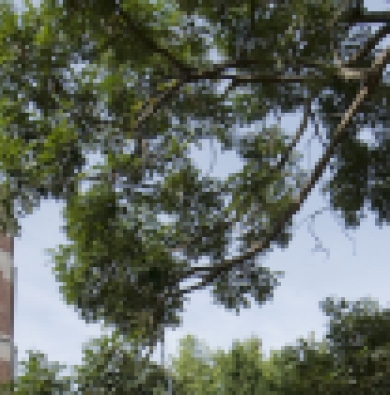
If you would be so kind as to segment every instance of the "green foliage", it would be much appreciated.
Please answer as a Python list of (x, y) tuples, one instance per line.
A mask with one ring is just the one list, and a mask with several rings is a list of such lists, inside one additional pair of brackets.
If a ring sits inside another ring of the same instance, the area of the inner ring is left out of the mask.
[[(287, 248), (293, 235), (293, 218), (325, 170), (317, 170), (312, 174), (301, 166), (299, 152), (290, 131), (281, 130), (280, 125), (264, 126), (270, 115), (283, 115), (301, 111), (310, 98), (313, 119), (322, 123), (321, 137), (331, 148), (341, 117), (351, 105), (363, 81), (341, 79), (333, 49), (348, 57), (371, 37), (374, 29), (361, 27), (351, 32), (362, 11), (353, 1), (333, 28), (330, 24), (341, 5), (339, 1), (229, 1), (49, 0), (36, 7), (26, 1), (25, 10), (18, 16), (10, 1), (1, 1), (0, 52), (0, 151), (2, 230), (20, 231), (20, 218), (33, 212), (45, 198), (64, 202), (65, 234), (69, 242), (52, 252), (54, 269), (66, 302), (76, 307), (86, 322), (100, 321), (133, 338), (155, 346), (167, 326), (178, 326), (186, 295), (194, 289), (210, 288), (217, 303), (236, 310), (250, 305), (249, 295), (259, 305), (272, 298), (280, 273), (263, 266), (258, 260), (275, 247)], [(333, 209), (342, 211), (347, 225), (356, 226), (365, 203), (381, 222), (389, 220), (389, 138), (388, 85), (380, 79), (378, 86), (357, 109), (333, 155), (333, 174), (326, 188)], [(222, 179), (203, 174), (191, 158), (192, 148), (206, 140), (216, 143), (242, 160), (242, 168)], [(359, 129), (370, 125), (376, 145), (370, 148), (359, 140)], [(371, 50), (355, 63), (355, 67), (369, 67), (378, 51)], [(98, 156), (101, 164), (91, 164), (91, 154)], [(198, 281), (192, 288), (184, 286), (187, 280)], [(232, 250), (241, 255), (229, 261)]]
[(178, 357), (172, 359), (171, 364), (172, 376), (177, 387), (175, 393), (180, 394), (214, 394), (218, 393), (220, 382), (217, 369), (212, 364), (211, 358), (212, 354), (206, 345), (191, 335), (188, 335), (180, 340), (180, 349)]
[(390, 313), (388, 309), (381, 309), (376, 301), (366, 299), (350, 302), (327, 297), (321, 304), (321, 308), (328, 318), (327, 334), (320, 342), (311, 337), (298, 339), (296, 343), (271, 352), (270, 358), (265, 358), (261, 351), (261, 341), (255, 337), (241, 342), (235, 341), (229, 351), (213, 351), (203, 342), (191, 335), (181, 338), (179, 352), (165, 367), (151, 361), (138, 339), (124, 337), (117, 331), (89, 341), (83, 348), (82, 364), (73, 367), (71, 376), (59, 375), (64, 366), (57, 363), (49, 363), (46, 356), (41, 353), (29, 353), (28, 359), (20, 363), (23, 367), (14, 385), (14, 393), (21, 394), (52, 394), (59, 393), (63, 394), (138, 393), (157, 395), (164, 394), (169, 380), (173, 395), (226, 395), (230, 394), (251, 395), (295, 395), (384, 394), (389, 392), (390, 343), (389, 338)]
[(164, 370), (146, 357), (142, 356), (142, 353), (137, 343), (131, 340), (125, 339), (116, 333), (90, 341), (84, 348), (82, 364), (76, 367), (75, 372), (76, 379), (75, 380), (79, 393), (86, 394), (90, 392), (94, 394), (127, 394), (138, 393), (154, 395), (163, 394), (166, 378)]
[(312, 337), (298, 339), (296, 344), (285, 346), (278, 350), (272, 351), (269, 358), (265, 359), (259, 351), (261, 342), (256, 337), (243, 342), (235, 342), (229, 351), (204, 352), (207, 348), (191, 336), (182, 340), (182, 346), (178, 357), (173, 360), (174, 377), (177, 383), (181, 383), (184, 393), (198, 394), (209, 393), (221, 395), (234, 393), (245, 394), (321, 395), (325, 394), (386, 394), (390, 387), (388, 372), (390, 366), (389, 343), (389, 310), (379, 308), (378, 303), (372, 300), (362, 299), (355, 302), (349, 302), (327, 298), (321, 303), (322, 309), (329, 318), (327, 333), (321, 341), (315, 341)]
[(370, 394), (387, 392), (390, 385), (388, 371), (390, 364), (390, 310), (380, 308), (377, 302), (367, 298), (352, 302), (348, 302), (343, 299), (335, 300), (327, 298), (322, 305), (323, 311), (331, 317), (327, 339), (331, 351), (336, 357), (338, 374), (348, 380), (348, 393), (362, 393), (360, 391)]
[(60, 372), (67, 367), (56, 362), (50, 362), (44, 353), (33, 351), (28, 351), (28, 358), (21, 362), (21, 371), (18, 375), (17, 379), (14, 384), (10, 385), (11, 384), (3, 385), (1, 393), (12, 390), (11, 393), (15, 393), (19, 395), (29, 395), (33, 393), (42, 395), (65, 394), (70, 394), (73, 384), (73, 379), (69, 376), (60, 375)]
[(219, 361), (219, 368), (222, 378), (222, 394), (226, 394), (238, 393), (243, 395), (247, 395), (261, 393), (266, 390), (267, 384), (262, 371), (262, 357), (259, 353), (259, 340), (254, 338), (243, 344), (237, 342), (233, 343), (232, 349), (227, 353), (221, 355)]

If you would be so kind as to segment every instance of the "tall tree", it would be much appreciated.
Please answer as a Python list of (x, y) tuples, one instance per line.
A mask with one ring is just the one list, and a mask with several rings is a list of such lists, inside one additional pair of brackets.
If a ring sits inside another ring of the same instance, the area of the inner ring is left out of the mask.
[(256, 337), (243, 342), (234, 341), (231, 349), (227, 352), (214, 356), (216, 369), (218, 369), (221, 379), (221, 385), (218, 393), (222, 395), (234, 394), (251, 395), (266, 393), (269, 388), (269, 383), (263, 372), (263, 364), (260, 346), (260, 341)]
[(173, 358), (170, 365), (171, 375), (173, 382), (177, 385), (174, 394), (181, 395), (186, 395), (204, 394), (206, 395), (219, 394), (221, 390), (221, 382), (220, 371), (216, 365), (213, 354), (206, 344), (190, 334), (180, 340), (178, 356)]
[[(386, 132), (390, 118), (386, 103), (390, 92), (384, 73), (390, 54), (390, 49), (378, 50), (378, 44), (390, 31), (390, 12), (368, 12), (361, 1), (265, 1), (241, 0), (208, 1), (182, 0), (162, 1), (46, 0), (38, 8), (28, 4), (20, 16), (11, 3), (3, 0), (1, 4), (0, 47), (0, 154), (2, 203), (8, 216), (3, 225), (13, 232), (20, 231), (19, 218), (37, 208), (44, 198), (64, 201), (65, 232), (69, 242), (53, 252), (54, 270), (66, 302), (75, 306), (87, 322), (102, 321), (152, 347), (162, 336), (166, 327), (178, 325), (187, 295), (199, 289), (211, 288), (217, 303), (234, 310), (250, 305), (250, 296), (260, 305), (270, 299), (281, 275), (264, 266), (260, 260), (274, 248), (287, 246), (293, 234), (293, 220), (330, 164), (334, 170), (326, 189), (333, 209), (342, 211), (347, 226), (357, 226), (365, 204), (381, 222), (389, 221), (389, 138)], [(204, 175), (190, 155), (193, 145), (205, 140), (216, 141), (243, 161), (243, 168), (223, 180)], [(312, 170), (300, 168), (298, 144), (311, 123), (323, 126), (316, 131), (324, 143), (323, 154)], [(287, 114), (302, 112), (302, 124), (293, 135), (276, 125), (268, 127), (258, 124), (271, 114)], [(369, 146), (359, 139), (359, 129), (369, 125), (375, 145)], [(102, 162), (91, 166), (89, 162), (91, 152), (99, 154)], [(372, 23), (382, 24), (378, 31), (371, 29)], [(220, 93), (221, 83), (228, 83)]]

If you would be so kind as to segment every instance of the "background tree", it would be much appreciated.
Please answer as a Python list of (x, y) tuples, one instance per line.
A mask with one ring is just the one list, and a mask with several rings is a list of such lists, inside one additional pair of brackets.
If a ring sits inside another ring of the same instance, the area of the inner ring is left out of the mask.
[[(259, 340), (255, 338), (242, 342), (236, 342), (228, 352), (221, 351), (202, 353), (203, 359), (194, 357), (194, 344), (198, 344), (195, 338), (190, 338), (186, 349), (182, 348), (178, 358), (174, 359), (173, 368), (173, 376), (178, 383), (184, 383), (184, 393), (198, 394), (209, 393), (225, 395), (230, 393), (245, 394), (320, 395), (325, 394), (337, 395), (342, 394), (385, 394), (389, 392), (390, 385), (389, 324), (389, 309), (380, 308), (377, 302), (369, 299), (348, 302), (344, 299), (327, 298), (321, 302), (321, 308), (328, 318), (327, 332), (322, 340), (316, 341), (313, 334), (307, 338), (300, 337), (295, 344), (285, 346), (278, 350), (272, 351), (269, 358), (265, 358), (259, 351)], [(202, 370), (199, 366), (208, 367)]]
[(221, 394), (238, 393), (245, 395), (260, 393), (264, 393), (267, 389), (267, 383), (263, 374), (262, 365), (262, 356), (260, 352), (261, 342), (256, 337), (243, 342), (239, 342), (235, 341), (228, 353), (224, 353), (217, 358), (217, 365), (221, 374), (222, 388)]
[(351, 303), (340, 297), (339, 301), (327, 297), (322, 304), (322, 310), (330, 317), (329, 328), (326, 338), (329, 350), (334, 355), (337, 375), (344, 380), (349, 394), (376, 394), (388, 392), (390, 387), (390, 310), (386, 308), (381, 308), (376, 301), (366, 298)]
[(32, 351), (22, 363), (22, 369), (13, 388), (16, 394), (61, 394), (96, 394), (109, 392), (113, 394), (166, 394), (167, 385), (170, 380), (173, 395), (201, 395), (205, 394), (224, 395), (233, 393), (243, 395), (278, 395), (316, 395), (331, 394), (373, 395), (388, 393), (390, 388), (389, 309), (380, 308), (377, 302), (366, 298), (351, 303), (343, 299), (326, 298), (321, 304), (321, 308), (328, 318), (327, 332), (321, 341), (316, 341), (313, 336), (298, 339), (295, 344), (287, 345), (278, 350), (273, 350), (267, 359), (261, 352), (261, 341), (256, 338), (234, 342), (229, 351), (212, 350), (203, 342), (189, 334), (181, 340), (179, 353), (165, 366), (161, 366), (143, 357), (138, 344), (115, 333), (91, 341), (84, 347), (82, 364), (72, 367), (71, 375), (59, 374), (66, 366), (50, 362), (44, 354)]
[(21, 368), (15, 381), (12, 385), (8, 383), (0, 385), (1, 393), (15, 393), (21, 395), (37, 394), (42, 395), (65, 394), (70, 393), (70, 392), (74, 386), (73, 377), (60, 374), (67, 366), (60, 364), (57, 362), (50, 362), (45, 354), (38, 351), (30, 351), (27, 352), (27, 357), (20, 364)]
[(177, 388), (175, 394), (203, 394), (208, 395), (220, 393), (221, 379), (219, 370), (215, 363), (212, 352), (203, 342), (191, 335), (188, 335), (180, 341), (178, 356), (172, 359), (170, 366), (171, 373), (174, 380), (177, 384)]
[[(250, 297), (259, 305), (271, 299), (281, 273), (273, 272), (260, 261), (274, 248), (287, 246), (293, 234), (293, 219), (330, 164), (334, 172), (325, 188), (333, 209), (342, 211), (347, 226), (358, 226), (365, 202), (381, 223), (389, 220), (389, 150), (387, 98), (390, 91), (384, 73), (390, 51), (376, 48), (389, 31), (390, 12), (366, 12), (361, 1), (223, 1), (100, 1), (48, 0), (35, 9), (30, 3), (20, 17), (9, 2), (1, 1), (2, 23), (0, 27), (0, 154), (2, 203), (8, 216), (3, 225), (11, 231), (19, 231), (19, 217), (34, 211), (44, 198), (64, 201), (65, 234), (70, 242), (53, 251), (54, 270), (66, 302), (74, 306), (87, 322), (101, 321), (151, 347), (162, 337), (165, 328), (180, 325), (180, 317), (187, 295), (199, 289), (210, 288), (217, 303), (236, 310), (250, 305)], [(244, 162), (243, 168), (221, 180), (203, 174), (190, 155), (193, 146), (205, 140), (218, 142), (224, 150), (232, 151)], [(324, 143), (323, 154), (313, 169), (304, 169), (299, 161), (298, 143), (312, 122), (322, 127), (316, 130)], [(259, 126), (271, 114), (280, 115), (302, 112), (302, 125), (292, 135), (277, 125)], [(375, 145), (369, 146), (359, 140), (359, 129), (369, 125)], [(98, 153), (102, 163), (90, 165), (90, 153)], [(363, 24), (382, 23), (377, 33)], [(229, 83), (222, 94), (218, 89), (223, 81)], [(219, 58), (210, 56), (211, 50), (217, 51)]]
[(103, 336), (88, 343), (83, 351), (83, 356), (82, 365), (76, 366), (75, 381), (79, 393), (86, 394), (104, 394), (108, 393), (117, 394), (132, 394), (161, 395), (166, 393), (167, 376), (164, 368), (142, 356), (141, 350), (137, 343), (125, 339), (115, 332), (110, 335)]
[(380, 308), (377, 302), (367, 299), (350, 302), (343, 299), (326, 298), (321, 304), (321, 310), (329, 317), (328, 328), (325, 338), (321, 342), (317, 342), (313, 339), (299, 339), (297, 344), (283, 348), (273, 353), (269, 361), (270, 365), (277, 368), (272, 370), (274, 378), (281, 373), (281, 378), (276, 386), (279, 392), (285, 394), (332, 394), (336, 395), (345, 393), (357, 395), (364, 394), (384, 394), (390, 391), (390, 381), (389, 329), (389, 310)]
[(170, 372), (165, 368), (151, 361), (148, 357), (144, 357), (138, 344), (131, 340), (124, 338), (115, 332), (110, 333), (87, 342), (83, 348), (81, 364), (69, 367), (71, 371), (70, 375), (60, 375), (60, 372), (67, 367), (58, 363), (49, 362), (47, 356), (39, 352), (29, 352), (26, 358), (20, 364), (22, 368), (13, 385), (8, 384), (4, 386), (4, 390), (12, 388), (14, 393), (22, 395), (29, 395), (33, 393), (38, 395), (53, 394), (69, 395), (76, 394), (94, 395), (101, 394), (141, 394), (160, 395), (165, 394), (168, 378), (171, 378), (171, 383), (175, 385)]

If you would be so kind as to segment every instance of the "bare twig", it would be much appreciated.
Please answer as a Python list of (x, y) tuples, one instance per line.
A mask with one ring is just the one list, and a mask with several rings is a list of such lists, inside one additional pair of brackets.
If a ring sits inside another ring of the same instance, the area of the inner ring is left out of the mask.
[(276, 166), (274, 170), (277, 172), (281, 171), (283, 169), (291, 154), (291, 153), (298, 143), (307, 128), (310, 115), (311, 111), (311, 105), (312, 99), (310, 96), (306, 101), (304, 109), (304, 115), (300, 125), (296, 132), (295, 136), (286, 151), (283, 155), (281, 159)]

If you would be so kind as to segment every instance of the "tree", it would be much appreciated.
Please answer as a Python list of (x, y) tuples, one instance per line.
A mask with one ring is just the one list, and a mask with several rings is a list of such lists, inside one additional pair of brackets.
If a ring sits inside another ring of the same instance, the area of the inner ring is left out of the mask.
[(221, 389), (220, 394), (225, 395), (235, 393), (235, 394), (250, 395), (266, 393), (269, 384), (263, 372), (263, 365), (262, 356), (259, 352), (261, 342), (255, 337), (244, 342), (235, 341), (228, 353), (217, 354), (216, 359), (216, 365), (221, 376)]
[(325, 394), (335, 395), (346, 394), (358, 395), (385, 394), (389, 392), (390, 384), (390, 370), (389, 337), (390, 309), (381, 309), (376, 301), (364, 299), (349, 302), (344, 299), (325, 298), (321, 303), (321, 308), (328, 318), (327, 333), (321, 341), (317, 341), (312, 337), (298, 339), (294, 345), (288, 345), (272, 352), (269, 358), (265, 359), (259, 351), (260, 341), (255, 338), (242, 342), (235, 342), (229, 352), (217, 351), (199, 352), (197, 359), (194, 350), (205, 350), (207, 346), (199, 347), (199, 343), (194, 337), (189, 337), (182, 342), (182, 347), (178, 357), (173, 360), (173, 376), (176, 382), (181, 384), (184, 389), (183, 393), (194, 394), (210, 393), (220, 395), (235, 393), (244, 394), (320, 395)]
[(180, 340), (180, 347), (178, 356), (172, 359), (170, 368), (172, 377), (177, 386), (174, 395), (186, 394), (190, 395), (201, 394), (219, 394), (221, 390), (221, 378), (217, 367), (215, 363), (213, 355), (206, 345), (198, 339), (191, 335), (188, 335)]
[(280, 374), (281, 380), (274, 380), (278, 393), (289, 395), (322, 394), (338, 395), (347, 393), (353, 395), (385, 394), (389, 392), (390, 383), (389, 325), (390, 321), (389, 309), (381, 309), (376, 301), (366, 299), (350, 302), (343, 299), (326, 298), (321, 304), (322, 311), (329, 317), (328, 328), (325, 338), (321, 342), (300, 338), (295, 345), (286, 347), (273, 353), (269, 361), (271, 368), (271, 377), (276, 377)]
[(27, 358), (20, 364), (22, 368), (14, 384), (6, 383), (1, 385), (1, 393), (7, 393), (11, 390), (13, 391), (8, 393), (15, 393), (21, 395), (28, 395), (32, 393), (42, 395), (65, 394), (70, 393), (73, 383), (72, 378), (69, 376), (60, 375), (60, 372), (64, 370), (67, 366), (54, 362), (55, 363), (49, 361), (47, 355), (38, 351), (29, 350), (27, 354)]
[[(34, 8), (30, 3), (19, 17), (10, 2), (1, 1), (0, 51), (1, 55), (0, 80), (0, 152), (2, 205), (7, 216), (2, 229), (20, 233), (19, 218), (34, 211), (44, 199), (60, 199), (64, 204), (65, 232), (70, 242), (53, 251), (54, 272), (66, 302), (74, 306), (87, 322), (101, 321), (151, 347), (163, 336), (165, 328), (180, 325), (180, 317), (187, 295), (200, 289), (211, 288), (217, 302), (231, 310), (249, 306), (251, 296), (259, 306), (271, 298), (281, 275), (262, 265), (261, 259), (275, 247), (286, 247), (293, 235), (293, 221), (329, 165), (333, 168), (331, 179), (322, 191), (328, 194), (332, 209), (342, 212), (346, 226), (358, 226), (365, 203), (381, 223), (389, 220), (388, 156), (389, 150), (387, 98), (390, 93), (384, 72), (390, 51), (377, 49), (378, 44), (390, 31), (390, 12), (368, 12), (359, 1), (205, 1), (159, 1), (49, 0)], [(206, 140), (219, 142), (223, 150), (233, 151), (243, 162), (243, 168), (223, 180), (204, 175), (190, 156), (192, 146)], [(313, 170), (300, 167), (298, 144), (311, 122), (323, 128), (316, 130), (326, 147)], [(277, 125), (260, 127), (259, 122), (274, 113), (282, 115), (302, 111), (302, 124), (292, 136)], [(368, 125), (377, 145), (369, 146), (359, 140), (358, 131)], [(94, 151), (103, 159), (101, 164), (90, 165), (88, 161)], [(376, 32), (364, 25), (380, 22), (383, 26)], [(211, 48), (217, 51), (221, 59), (209, 56)], [(223, 81), (228, 83), (223, 94), (218, 91)], [(256, 132), (245, 131), (252, 125)]]
[(82, 363), (68, 368), (72, 371), (70, 375), (60, 375), (60, 372), (67, 367), (56, 362), (49, 362), (47, 356), (40, 352), (29, 352), (26, 359), (20, 363), (22, 368), (14, 384), (5, 384), (4, 389), (12, 389), (14, 393), (21, 395), (29, 395), (33, 393), (38, 395), (53, 394), (70, 395), (83, 394), (87, 395), (108, 394), (131, 394), (160, 395), (165, 394), (166, 382), (171, 376), (167, 369), (151, 361), (149, 356), (142, 356), (142, 350), (137, 343), (125, 338), (115, 331), (111, 333), (89, 341), (83, 348)]
[(166, 386), (167, 378), (166, 373), (162, 367), (150, 361), (149, 356), (142, 356), (142, 350), (134, 341), (130, 341), (117, 333), (114, 332), (110, 335), (103, 336), (92, 341), (87, 344), (84, 350), (82, 364), (76, 367), (75, 381), (79, 393), (86, 394), (105, 394), (108, 392), (114, 394), (131, 394), (162, 395)]
[(331, 318), (326, 339), (329, 346), (329, 351), (334, 355), (337, 376), (343, 378), (348, 394), (373, 394), (388, 393), (390, 386), (390, 309), (380, 308), (378, 302), (366, 297), (354, 302), (349, 302), (342, 298), (338, 300), (327, 298), (322, 303), (322, 310)]

